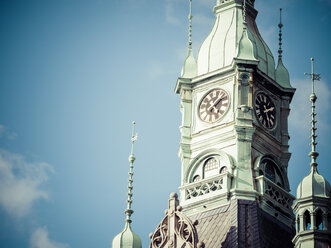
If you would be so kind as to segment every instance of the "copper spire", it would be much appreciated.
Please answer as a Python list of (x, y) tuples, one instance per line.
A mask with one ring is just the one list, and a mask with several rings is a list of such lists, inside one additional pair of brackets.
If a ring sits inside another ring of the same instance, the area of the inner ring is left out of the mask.
[(189, 50), (192, 50), (192, 38), (191, 40), (192, 36), (192, 17), (193, 19), (192, 12), (192, 0), (190, 0), (189, 11), (189, 17), (188, 15), (189, 23), (189, 36), (188, 34), (189, 38), (188, 45)]
[(245, 29), (246, 19), (246, 0), (244, 0), (243, 5), (243, 21), (244, 27)]
[(283, 28), (282, 19), (282, 8), (280, 8), (280, 23), (278, 24), (279, 30), (279, 46), (278, 53), (279, 55), (278, 57), (281, 61), (282, 57), (282, 51), (283, 53), (282, 46), (282, 26)]
[(311, 149), (311, 153), (310, 151), (309, 155), (311, 158), (311, 164), (310, 164), (315, 171), (317, 166), (316, 158), (317, 158), (319, 154), (316, 150), (316, 144), (317, 146), (316, 137), (317, 137), (316, 132), (317, 128), (316, 127), (316, 122), (317, 122), (315, 118), (316, 116), (315, 107), (315, 103), (317, 99), (317, 97), (315, 93), (315, 88), (314, 81), (319, 81), (320, 79), (320, 74), (315, 74), (314, 71), (314, 58), (311, 58), (311, 73), (309, 74), (305, 73), (305, 74), (310, 76), (311, 77), (312, 85), (312, 92), (310, 96), (310, 102), (312, 103), (312, 107), (311, 118), (312, 116), (311, 123), (312, 127), (311, 128), (311, 144), (310, 142)]
[(135, 160), (135, 157), (133, 152), (134, 150), (134, 143), (137, 139), (137, 134), (135, 134), (135, 124), (137, 124), (133, 121), (132, 125), (132, 129), (131, 148), (131, 153), (129, 157), (130, 167), (129, 171), (128, 190), (127, 197), (128, 195), (127, 202), (127, 207), (125, 211), (124, 211), (126, 215), (126, 221), (129, 225), (132, 222), (131, 217), (134, 211), (131, 208), (132, 201), (132, 197), (133, 193), (132, 194), (133, 186), (133, 164)]

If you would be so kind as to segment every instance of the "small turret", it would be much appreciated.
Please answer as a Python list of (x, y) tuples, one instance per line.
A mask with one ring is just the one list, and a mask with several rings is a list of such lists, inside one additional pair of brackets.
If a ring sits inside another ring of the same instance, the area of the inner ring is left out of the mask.
[(135, 160), (135, 157), (133, 152), (134, 144), (137, 138), (137, 136), (134, 132), (134, 128), (135, 122), (133, 122), (132, 135), (131, 143), (132, 141), (131, 153), (129, 157), (129, 161), (130, 163), (128, 191), (127, 196), (128, 196), (127, 203), (127, 207), (125, 211), (124, 211), (126, 215), (125, 226), (122, 232), (115, 236), (112, 242), (112, 248), (141, 248), (142, 246), (140, 237), (132, 231), (131, 227), (132, 219), (131, 221), (131, 216), (134, 212), (131, 208), (132, 201), (133, 179), (133, 164)]
[(310, 167), (310, 172), (300, 183), (297, 189), (297, 199), (292, 208), (293, 208), (296, 214), (296, 234), (293, 240), (295, 248), (308, 247), (330, 247), (331, 243), (331, 229), (329, 225), (329, 221), (331, 210), (331, 197), (330, 199), (331, 188), (329, 183), (323, 176), (318, 173), (316, 160), (319, 154), (316, 150), (317, 141), (316, 140), (316, 121), (315, 103), (317, 99), (314, 87), (314, 81), (320, 79), (320, 75), (314, 73), (314, 59), (311, 57), (312, 71), (310, 75), (312, 82), (312, 92), (310, 96), (310, 100), (312, 104), (311, 121), (312, 126), (311, 129), (311, 151), (309, 155), (311, 159)]

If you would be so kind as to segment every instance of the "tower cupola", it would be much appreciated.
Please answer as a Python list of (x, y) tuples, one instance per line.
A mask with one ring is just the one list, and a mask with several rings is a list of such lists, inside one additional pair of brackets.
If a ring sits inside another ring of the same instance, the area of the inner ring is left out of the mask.
[(320, 79), (320, 75), (314, 73), (314, 59), (311, 58), (312, 71), (310, 75), (312, 82), (312, 92), (310, 96), (310, 100), (312, 105), (311, 120), (312, 127), (311, 128), (311, 151), (309, 155), (311, 159), (310, 167), (310, 172), (300, 183), (297, 189), (297, 198), (292, 207), (296, 214), (296, 234), (293, 241), (295, 248), (308, 247), (330, 247), (331, 243), (331, 229), (330, 224), (331, 202), (330, 194), (331, 190), (330, 184), (328, 182), (323, 176), (318, 173), (316, 160), (319, 154), (316, 150), (317, 141), (316, 140), (316, 120), (315, 103), (317, 99), (314, 88), (315, 87), (314, 82)]

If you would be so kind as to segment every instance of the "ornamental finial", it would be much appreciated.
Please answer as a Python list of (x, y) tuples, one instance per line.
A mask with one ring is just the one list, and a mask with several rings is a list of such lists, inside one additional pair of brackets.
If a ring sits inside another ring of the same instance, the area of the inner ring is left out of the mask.
[(188, 15), (189, 23), (189, 36), (188, 34), (189, 38), (188, 45), (189, 50), (192, 50), (192, 17), (193, 19), (192, 12), (192, 0), (190, 0), (189, 11), (189, 17)]
[(312, 151), (308, 154), (311, 158), (311, 164), (310, 164), (315, 171), (317, 166), (316, 159), (319, 154), (316, 150), (316, 144), (317, 146), (316, 137), (317, 137), (316, 132), (317, 128), (316, 127), (316, 122), (317, 122), (315, 118), (316, 116), (315, 107), (315, 103), (317, 99), (317, 95), (316, 97), (314, 86), (315, 88), (314, 81), (319, 81), (320, 79), (320, 74), (315, 74), (314, 71), (314, 58), (311, 58), (311, 74), (305, 73), (305, 75), (309, 75), (311, 77), (312, 85), (312, 92), (310, 96), (310, 102), (312, 103), (312, 107), (311, 118), (312, 116), (311, 123), (312, 124), (311, 131), (311, 143), (310, 143)]
[(247, 25), (246, 20), (246, 0), (244, 0), (243, 5), (243, 22), (245, 28), (246, 23)]
[(134, 143), (137, 139), (138, 135), (136, 134), (135, 133), (135, 124), (136, 124), (133, 120), (132, 125), (132, 129), (131, 148), (131, 153), (129, 157), (130, 167), (129, 171), (128, 190), (127, 197), (128, 195), (127, 202), (127, 207), (125, 211), (124, 211), (126, 215), (126, 221), (129, 225), (132, 222), (131, 217), (134, 211), (131, 208), (132, 201), (132, 197), (133, 193), (132, 194), (133, 186), (133, 164), (135, 160), (134, 153), (133, 155), (134, 147)]
[(280, 8), (280, 23), (278, 24), (279, 30), (279, 48), (278, 53), (279, 55), (278, 57), (281, 61), (282, 57), (282, 51), (283, 53), (282, 46), (282, 26), (283, 28), (282, 19), (282, 8)]

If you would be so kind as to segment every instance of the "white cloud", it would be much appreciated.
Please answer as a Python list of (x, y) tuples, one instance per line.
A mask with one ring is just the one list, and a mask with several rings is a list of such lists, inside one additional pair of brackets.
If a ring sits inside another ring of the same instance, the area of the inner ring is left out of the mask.
[(42, 228), (39, 228), (35, 230), (31, 237), (30, 242), (30, 247), (33, 248), (68, 248), (69, 246), (68, 244), (60, 243), (50, 239), (48, 231), (46, 227)]
[[(309, 97), (311, 93), (311, 82), (308, 78), (304, 80), (300, 79), (296, 80), (292, 80), (293, 84), (292, 86), (296, 88), (296, 92), (292, 101), (291, 106), (291, 110), (289, 124), (290, 126), (295, 128), (295, 131), (308, 137), (309, 137), (311, 124), (310, 125), (311, 115), (310, 117), (311, 109), (311, 104), (309, 100)], [(325, 136), (323, 133), (327, 133), (330, 128), (328, 120), (329, 113), (330, 109), (331, 93), (325, 81), (321, 80), (315, 82), (315, 91), (317, 96), (316, 107), (317, 117), (316, 115), (317, 122), (317, 132), (318, 138), (321, 142)]]
[(27, 162), (23, 156), (0, 149), (0, 205), (10, 214), (16, 217), (22, 217), (28, 214), (32, 205), (36, 200), (48, 198), (48, 193), (41, 188), (42, 183), (47, 181), (49, 172), (53, 172), (52, 166), (44, 162)]

